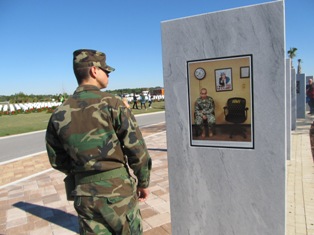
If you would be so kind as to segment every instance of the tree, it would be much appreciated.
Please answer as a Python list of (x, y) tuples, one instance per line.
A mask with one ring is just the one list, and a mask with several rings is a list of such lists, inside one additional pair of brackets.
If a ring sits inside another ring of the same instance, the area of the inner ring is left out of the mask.
[(294, 47), (290, 48), (291, 49), (287, 52), (289, 56), (289, 57), (291, 60), (291, 68), (295, 68), (293, 66), (293, 59), (296, 55), (296, 52), (298, 49)]

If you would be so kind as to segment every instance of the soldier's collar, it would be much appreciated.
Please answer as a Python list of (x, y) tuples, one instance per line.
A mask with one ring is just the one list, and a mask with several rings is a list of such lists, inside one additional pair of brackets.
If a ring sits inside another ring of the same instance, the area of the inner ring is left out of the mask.
[(94, 91), (98, 91), (100, 90), (97, 86), (91, 85), (80, 85), (76, 90), (75, 92), (89, 91), (96, 90)]

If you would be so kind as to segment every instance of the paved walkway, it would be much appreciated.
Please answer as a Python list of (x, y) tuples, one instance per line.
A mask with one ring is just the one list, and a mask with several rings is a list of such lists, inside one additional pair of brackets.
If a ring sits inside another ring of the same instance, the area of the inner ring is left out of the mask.
[[(71, 202), (66, 201), (63, 181), (64, 175), (50, 168), (47, 156), (43, 153), (36, 156), (29, 157), (5, 164), (0, 165), (0, 220), (0, 235), (46, 235), (50, 234), (61, 235), (78, 234), (77, 215)], [(307, 235), (314, 234), (314, 166), (310, 147), (309, 130), (314, 118), (309, 117), (298, 121), (296, 130), (292, 132), (291, 160), (287, 161), (287, 235)], [(151, 176), (151, 194), (148, 200), (141, 204), (141, 210), (144, 221), (144, 235), (166, 235), (171, 234), (169, 191), (166, 137), (165, 125), (163, 123), (141, 129), (153, 161), (153, 168)]]
[(314, 116), (307, 115), (305, 119), (297, 119), (297, 126), (296, 130), (292, 131), (291, 140), (291, 159), (287, 163), (287, 174), (286, 197), (286, 235), (314, 235), (314, 166), (311, 149), (309, 134), (310, 127), (314, 120)]

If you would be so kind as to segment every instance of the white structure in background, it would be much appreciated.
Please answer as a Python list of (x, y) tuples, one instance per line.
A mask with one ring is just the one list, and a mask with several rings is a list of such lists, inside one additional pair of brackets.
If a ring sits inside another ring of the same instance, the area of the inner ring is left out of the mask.
[[(155, 101), (163, 101), (164, 99), (164, 95), (153, 95), (152, 100)], [(125, 94), (125, 96), (130, 104), (131, 103), (133, 102), (133, 93), (129, 94)], [(148, 101), (148, 91), (143, 91), (143, 92), (145, 96), (145, 100)], [(141, 100), (141, 96), (137, 94), (136, 97), (137, 97), (137, 101), (140, 101)]]
[(164, 95), (156, 95), (154, 96), (153, 96), (152, 100), (155, 101), (159, 101), (164, 100)]
[(63, 103), (59, 102), (55, 102), (45, 102), (27, 103), (9, 104), (0, 105), (0, 112), (5, 112), (9, 111), (10, 113), (15, 112), (19, 110), (21, 110), (24, 112), (28, 110), (34, 109), (49, 108), (60, 106)]
[[(9, 111), (8, 110), (8, 105), (6, 103), (3, 107), (2, 111), (5, 112)], [(1, 111), (1, 110), (0, 109), (0, 111)]]

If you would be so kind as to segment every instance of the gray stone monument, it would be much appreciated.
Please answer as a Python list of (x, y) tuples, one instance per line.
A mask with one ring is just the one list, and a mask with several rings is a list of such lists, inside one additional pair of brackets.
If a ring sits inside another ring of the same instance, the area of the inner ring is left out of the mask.
[(296, 74), (296, 91), (297, 109), (297, 118), (305, 118), (306, 110), (306, 75), (304, 74)]
[[(273, 2), (161, 22), (162, 40), (163, 70), (166, 105), (166, 118), (172, 231), (173, 235), (182, 235), (195, 234), (199, 235), (218, 234), (281, 235), (285, 235), (285, 165), (287, 148), (285, 58), (284, 11), (284, 1)], [(194, 102), (204, 87), (215, 102), (216, 131), (213, 136), (205, 136), (203, 140), (195, 136), (195, 109)], [(238, 97), (234, 103), (240, 103), (242, 96), (247, 99), (248, 117), (241, 127), (246, 127), (249, 133), (246, 138), (239, 136), (230, 137), (224, 134), (236, 127), (225, 120), (224, 108), (231, 97)], [(219, 75), (225, 72), (229, 78), (221, 86)]]
[(297, 97), (296, 92), (297, 94), (296, 85), (296, 73), (295, 69), (292, 68), (291, 71), (291, 130), (295, 130), (296, 129), (297, 111)]
[(300, 59), (298, 59), (297, 73), (298, 74), (302, 74), (302, 70), (301, 63), (302, 60)]
[(291, 59), (286, 59), (286, 100), (286, 110), (287, 116), (286, 114), (287, 121), (286, 119), (287, 125), (287, 160), (290, 160), (291, 150), (291, 113), (292, 108), (291, 101)]

